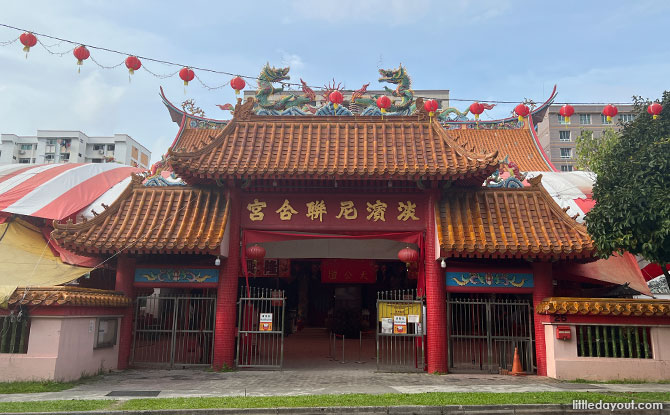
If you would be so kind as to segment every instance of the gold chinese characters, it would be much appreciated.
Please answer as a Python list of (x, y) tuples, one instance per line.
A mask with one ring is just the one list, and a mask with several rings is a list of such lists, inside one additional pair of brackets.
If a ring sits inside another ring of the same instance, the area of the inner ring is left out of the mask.
[[(366, 210), (368, 213), (365, 219), (371, 222), (387, 222), (387, 215), (388, 204), (379, 199), (376, 200), (366, 202)], [(328, 214), (327, 203), (323, 200), (316, 200), (305, 203), (306, 210), (304, 212), (305, 217), (313, 221), (324, 222), (324, 217)], [(408, 200), (397, 202), (397, 210), (399, 213), (396, 217), (397, 220), (403, 222), (420, 220), (416, 213), (417, 204)], [(351, 200), (339, 201), (339, 209), (338, 213), (335, 217), (336, 220), (354, 220), (358, 219), (358, 209), (355, 202)], [(285, 199), (280, 207), (274, 211), (278, 216), (281, 221), (289, 221), (293, 220), (294, 216), (302, 214), (298, 205), (292, 205), (289, 199)], [(247, 208), (250, 220), (262, 222), (265, 218), (265, 214), (264, 209), (268, 206), (267, 202), (257, 199), (253, 199), (253, 202), (247, 204)]]

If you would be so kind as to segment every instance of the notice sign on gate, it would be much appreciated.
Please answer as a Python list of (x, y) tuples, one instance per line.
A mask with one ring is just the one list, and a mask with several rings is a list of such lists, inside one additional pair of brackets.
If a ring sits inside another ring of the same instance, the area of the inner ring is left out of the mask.
[(394, 334), (406, 334), (407, 332), (407, 316), (394, 316), (394, 320), (393, 329)]
[(259, 331), (272, 331), (272, 329), (273, 313), (260, 313)]

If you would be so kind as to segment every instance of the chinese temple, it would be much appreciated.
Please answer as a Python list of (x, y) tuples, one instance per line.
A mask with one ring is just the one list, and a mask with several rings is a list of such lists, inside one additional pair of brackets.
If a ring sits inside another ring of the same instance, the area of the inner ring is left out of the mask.
[(584, 367), (597, 378), (667, 378), (670, 354), (660, 346), (670, 340), (670, 302), (635, 299), (633, 295), (651, 294), (634, 261), (625, 256), (598, 261), (586, 227), (560, 207), (542, 185), (542, 172), (556, 172), (539, 145), (534, 125), (556, 95), (521, 116), (492, 121), (469, 120), (468, 113), (451, 108), (430, 110), (423, 97), (414, 97), (404, 68), (380, 71), (380, 81), (397, 85), (390, 105), (377, 105), (379, 98), (357, 91), (345, 99), (314, 108), (313, 92), (305, 86), (302, 94), (281, 94), (272, 85), (288, 78), (288, 68), (263, 68), (256, 97), (229, 107), (231, 120), (207, 119), (174, 106), (161, 91), (161, 97), (180, 130), (163, 160), (145, 175), (137, 175), (114, 203), (88, 221), (56, 222), (51, 236), (61, 246), (79, 255), (113, 257), (116, 269), (115, 289), (135, 301), (123, 311), (119, 326), (118, 368), (147, 365), (165, 367), (191, 366), (280, 368), (294, 366), (297, 358), (317, 367), (322, 360), (365, 360), (380, 370), (501, 373), (522, 372), (571, 379), (589, 376)]

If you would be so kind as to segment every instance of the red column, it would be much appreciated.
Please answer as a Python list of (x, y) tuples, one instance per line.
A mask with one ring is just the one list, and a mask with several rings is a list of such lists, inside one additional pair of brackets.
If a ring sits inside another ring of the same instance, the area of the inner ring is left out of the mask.
[(550, 262), (533, 262), (532, 266), (534, 277), (533, 306), (534, 310), (534, 323), (537, 371), (538, 376), (547, 376), (546, 351), (545, 334), (543, 322), (550, 322), (550, 316), (538, 314), (535, 309), (542, 300), (553, 295), (553, 284), (552, 267)]
[(426, 303), (427, 325), (427, 355), (428, 373), (442, 372), (447, 373), (447, 322), (446, 299), (446, 284), (438, 265), (436, 255), (435, 204), (438, 200), (434, 191), (429, 194), (426, 228), (425, 259)]
[(237, 189), (232, 189), (230, 197), (229, 225), (230, 239), (228, 258), (222, 261), (219, 273), (219, 284), (217, 294), (217, 303), (213, 361), (213, 368), (219, 370), (226, 364), (230, 368), (234, 367), (235, 361), (236, 320), (237, 316), (236, 304), (238, 285), (240, 253), (240, 217), (241, 207)]
[[(119, 332), (119, 342), (118, 369), (127, 369), (131, 352), (134, 305), (130, 305), (125, 310), (122, 317)], [(135, 259), (131, 258), (126, 255), (120, 255), (117, 260), (116, 275), (115, 290), (123, 292), (129, 298), (134, 299), (134, 287), (133, 287), (135, 268)]]

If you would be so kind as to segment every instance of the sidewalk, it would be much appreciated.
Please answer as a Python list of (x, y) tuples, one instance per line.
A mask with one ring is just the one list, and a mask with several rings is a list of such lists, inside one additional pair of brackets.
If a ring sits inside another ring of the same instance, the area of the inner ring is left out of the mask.
[(327, 370), (243, 371), (223, 373), (192, 369), (167, 370), (137, 369), (110, 373), (71, 389), (59, 392), (0, 395), (0, 402), (75, 399), (129, 399), (139, 397), (212, 397), (235, 396), (274, 396), (363, 393), (368, 394), (442, 392), (489, 392), (502, 393), (551, 391), (636, 392), (670, 392), (670, 384), (584, 384), (561, 382), (550, 378), (534, 376), (519, 377), (482, 374), (461, 374), (431, 375), (423, 373), (376, 373), (372, 367), (365, 368), (357, 367), (331, 368)]

